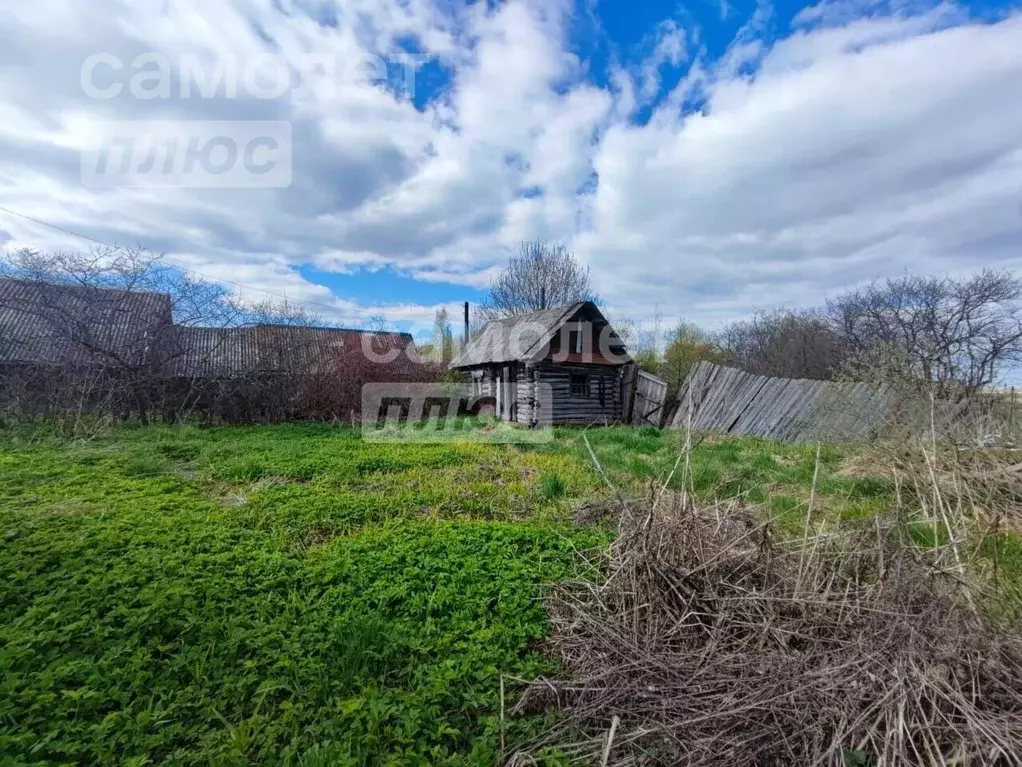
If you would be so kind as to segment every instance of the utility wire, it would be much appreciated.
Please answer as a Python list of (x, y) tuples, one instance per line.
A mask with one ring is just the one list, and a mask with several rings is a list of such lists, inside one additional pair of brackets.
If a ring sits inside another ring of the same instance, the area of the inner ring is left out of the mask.
[[(173, 266), (181, 271), (208, 280), (219, 283), (232, 285), (236, 287), (266, 294), (282, 300), (286, 303), (304, 308), (311, 306), (327, 309), (333, 312), (337, 311), (337, 307), (314, 301), (294, 302), (287, 298), (286, 294), (280, 293), (231, 280), (217, 277), (184, 267)], [(0, 210), (9, 214), (93, 243), (115, 249), (117, 246), (92, 237), (11, 209), (0, 205)]]

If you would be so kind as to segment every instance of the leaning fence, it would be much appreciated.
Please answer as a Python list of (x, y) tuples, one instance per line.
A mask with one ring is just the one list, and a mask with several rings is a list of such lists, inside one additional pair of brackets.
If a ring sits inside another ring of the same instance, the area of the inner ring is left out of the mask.
[(852, 441), (869, 439), (879, 435), (903, 404), (890, 388), (863, 383), (848, 383), (766, 377), (706, 362), (694, 365), (679, 394), (679, 407), (671, 424), (675, 428), (690, 428), (797, 443), (819, 440)]

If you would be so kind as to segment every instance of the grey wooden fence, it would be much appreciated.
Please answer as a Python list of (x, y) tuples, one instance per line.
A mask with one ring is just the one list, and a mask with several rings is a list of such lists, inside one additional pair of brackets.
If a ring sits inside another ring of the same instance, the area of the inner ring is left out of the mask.
[(631, 418), (631, 423), (635, 425), (650, 425), (659, 426), (663, 424), (665, 415), (664, 410), (667, 398), (668, 388), (667, 382), (660, 378), (643, 370), (638, 370), (635, 383), (636, 389)]
[(896, 398), (888, 389), (861, 383), (844, 383), (776, 378), (752, 375), (743, 371), (706, 362), (694, 365), (679, 394), (679, 408), (670, 426), (682, 429), (689, 425), (694, 429), (760, 437), (795, 443), (819, 440), (838, 441), (859, 441), (877, 436), (888, 422), (896, 405)]

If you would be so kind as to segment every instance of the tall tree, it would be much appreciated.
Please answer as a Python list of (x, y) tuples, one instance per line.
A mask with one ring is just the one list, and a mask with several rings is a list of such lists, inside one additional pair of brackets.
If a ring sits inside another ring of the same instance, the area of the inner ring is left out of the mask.
[(679, 391), (694, 364), (701, 361), (724, 364), (730, 361), (727, 353), (715, 344), (708, 334), (696, 325), (682, 321), (677, 326), (670, 337), (657, 373), (669, 384), (668, 392), (675, 393)]
[(447, 309), (441, 306), (435, 313), (431, 345), (438, 361), (446, 365), (453, 359), (455, 351), (454, 336)]
[(522, 243), (519, 254), (511, 258), (508, 266), (491, 285), (490, 293), (482, 303), (483, 312), (491, 319), (516, 316), (543, 309), (565, 306), (578, 301), (600, 301), (599, 297), (593, 289), (589, 270), (563, 245), (534, 241)]

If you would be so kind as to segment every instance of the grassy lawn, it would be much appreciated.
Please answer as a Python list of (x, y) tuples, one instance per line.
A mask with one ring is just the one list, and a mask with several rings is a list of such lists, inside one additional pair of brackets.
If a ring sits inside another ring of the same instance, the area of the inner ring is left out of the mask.
[[(705, 500), (725, 500), (741, 498), (750, 504), (761, 505), (779, 532), (801, 533), (810, 496), (817, 458), (815, 445), (787, 445), (766, 440), (702, 435), (695, 439), (691, 459), (691, 484), (697, 496)], [(615, 485), (636, 490), (649, 481), (659, 485), (671, 475), (681, 451), (681, 437), (678, 433), (650, 428), (636, 429), (615, 428), (588, 432), (587, 436)], [(825, 445), (821, 449), (814, 517), (821, 518), (857, 519), (870, 516), (890, 505), (894, 484), (887, 478), (845, 471), (855, 450), (847, 446)], [(587, 454), (577, 446), (578, 432), (558, 431), (562, 443), (573, 444), (573, 450), (582, 461)], [(670, 484), (671, 489), (681, 489), (682, 473), (679, 466)]]
[[(0, 432), (0, 737), (0, 763), (241, 764), (266, 762), (313, 765), (492, 764), (500, 753), (499, 693), (501, 676), (525, 678), (555, 671), (536, 646), (547, 630), (541, 599), (547, 584), (579, 573), (578, 551), (608, 543), (611, 530), (573, 526), (570, 511), (581, 501), (606, 496), (576, 429), (557, 430), (554, 443), (542, 445), (367, 444), (356, 431), (324, 425), (217, 428), (129, 428), (86, 444)], [(783, 446), (756, 440), (706, 440), (692, 455), (694, 485), (703, 497), (743, 497), (766, 508), (781, 527), (801, 524), (815, 463), (815, 448)], [(647, 481), (668, 476), (678, 454), (678, 435), (653, 429), (592, 429), (587, 436), (614, 482), (626, 493), (641, 494)], [(822, 513), (853, 517), (867, 515), (890, 500), (890, 487), (881, 479), (843, 476), (844, 450), (823, 449), (819, 487)], [(512, 743), (545, 726), (542, 717), (511, 721), (506, 737)]]

